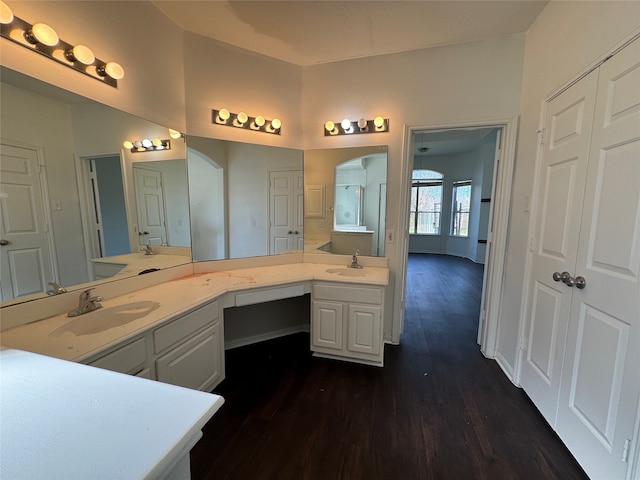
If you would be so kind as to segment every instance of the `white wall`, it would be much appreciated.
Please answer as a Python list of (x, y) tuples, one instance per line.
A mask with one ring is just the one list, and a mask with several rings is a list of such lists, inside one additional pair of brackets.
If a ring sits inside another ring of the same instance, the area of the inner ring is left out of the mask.
[(10, 5), (15, 15), (31, 23), (45, 21), (56, 30), (60, 38), (71, 44), (81, 43), (91, 47), (98, 59), (105, 61), (115, 61), (122, 65), (125, 71), (125, 77), (119, 81), (116, 89), (9, 41), (2, 40), (2, 65), (108, 105), (180, 131), (185, 129), (185, 98), (183, 60), (183, 32), (150, 2), (133, 1), (127, 2), (97, 1), (57, 1), (11, 1)]
[[(524, 35), (514, 35), (481, 41), (306, 67), (303, 71), (303, 122), (305, 137), (305, 149), (388, 144), (387, 215), (387, 229), (395, 229), (397, 242), (386, 245), (385, 254), (389, 257), (390, 281), (385, 300), (385, 338), (391, 338), (394, 284), (396, 280), (402, 235), (406, 228), (407, 220), (398, 216), (400, 192), (409, 185), (402, 185), (404, 125), (432, 126), (449, 122), (472, 122), (484, 119), (513, 117), (518, 114), (520, 95), (524, 42)], [(390, 118), (390, 133), (334, 137), (323, 137), (322, 126), (326, 120), (339, 120), (345, 117), (371, 117), (382, 115)]]
[(525, 210), (526, 196), (533, 193), (534, 164), (536, 159), (538, 142), (536, 131), (540, 126), (540, 115), (544, 99), (606, 54), (616, 45), (640, 27), (640, 2), (599, 1), (595, 2), (552, 1), (548, 4), (527, 33), (520, 111), (520, 121), (509, 231), (509, 238), (506, 256), (506, 275), (504, 283), (504, 300), (501, 312), (497, 346), (498, 359), (507, 372), (514, 375), (518, 350), (518, 334), (524, 293), (523, 289), (525, 265), (528, 249), (529, 214)]

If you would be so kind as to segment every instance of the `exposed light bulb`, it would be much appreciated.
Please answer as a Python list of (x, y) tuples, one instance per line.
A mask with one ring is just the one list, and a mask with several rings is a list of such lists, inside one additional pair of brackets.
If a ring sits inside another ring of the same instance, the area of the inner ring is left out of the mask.
[(181, 138), (182, 136), (181, 132), (171, 129), (169, 129), (169, 134), (170, 138), (175, 139)]
[(133, 142), (133, 145), (136, 149), (140, 149), (142, 146), (142, 142), (138, 140)]
[(0, 24), (5, 25), (12, 23), (14, 16), (12, 11), (10, 7), (5, 3), (1, 1), (0, 2)]
[(89, 65), (93, 64), (95, 60), (95, 56), (91, 49), (83, 45), (79, 44), (74, 46), (71, 50), (65, 52), (65, 56), (70, 62), (77, 61), (85, 65)]
[(280, 129), (282, 125), (280, 120), (276, 118), (271, 121), (271, 125), (274, 130), (278, 130)]
[(35, 44), (40, 43), (47, 46), (54, 46), (59, 42), (59, 38), (57, 34), (53, 28), (46, 24), (42, 23), (35, 23), (28, 32), (25, 33), (25, 38), (31, 43)]
[(342, 120), (341, 124), (342, 128), (346, 130), (350, 128), (351, 126), (351, 121), (347, 118), (346, 118)]
[(360, 118), (357, 123), (358, 127), (362, 130), (366, 128), (367, 126), (367, 120), (363, 118)]
[(327, 121), (324, 126), (326, 131), (329, 132), (333, 132), (335, 129), (335, 125), (333, 121)]
[(123, 142), (123, 147), (129, 150), (131, 150), (134, 146), (132, 142), (127, 140)]
[(239, 114), (238, 112), (236, 119), (237, 117), (238, 122), (243, 125), (248, 121), (248, 117), (246, 113), (244, 112), (240, 112)]
[(142, 140), (142, 146), (146, 148), (150, 148), (152, 145), (152, 143), (150, 139), (145, 138), (145, 139)]
[(230, 113), (228, 109), (224, 108), (222, 109), (220, 109), (218, 113), (218, 117), (224, 122), (226, 122), (230, 117)]
[(261, 127), (265, 125), (265, 118), (261, 116), (257, 116), (256, 118), (255, 116), (254, 122), (257, 127)]
[(97, 73), (102, 76), (108, 76), (116, 80), (121, 80), (124, 76), (124, 70), (122, 66), (115, 62), (109, 62), (101, 66), (96, 69)]
[(155, 147), (158, 147), (162, 145), (162, 141), (158, 138), (154, 138), (152, 141), (152, 145)]
[(165, 146), (161, 144), (157, 146), (156, 145), (156, 150), (164, 150), (165, 148)]
[(384, 118), (380, 116), (376, 116), (374, 120), (374, 124), (376, 128), (381, 128), (384, 124)]

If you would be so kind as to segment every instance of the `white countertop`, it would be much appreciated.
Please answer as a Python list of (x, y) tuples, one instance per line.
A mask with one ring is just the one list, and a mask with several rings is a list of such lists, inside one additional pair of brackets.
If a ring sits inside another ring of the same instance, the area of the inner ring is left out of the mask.
[[(70, 319), (65, 312), (55, 316), (3, 331), (1, 335), (2, 345), (67, 360), (82, 361), (107, 348), (152, 328), (175, 316), (215, 299), (228, 292), (243, 291), (264, 287), (283, 285), (308, 281), (328, 281), (349, 284), (364, 284), (382, 286), (388, 285), (388, 268), (366, 267), (360, 270), (349, 269), (340, 265), (308, 263), (297, 263), (194, 274), (103, 301), (103, 309)], [(99, 315), (104, 315), (105, 310), (138, 302), (156, 302), (145, 315), (123, 324), (98, 333), (78, 335), (68, 328), (71, 322), (90, 322)]]
[(0, 458), (0, 479), (65, 479), (123, 479), (156, 478), (191, 447), (203, 426), (225, 401), (219, 396), (21, 351), (5, 349), (0, 352)]

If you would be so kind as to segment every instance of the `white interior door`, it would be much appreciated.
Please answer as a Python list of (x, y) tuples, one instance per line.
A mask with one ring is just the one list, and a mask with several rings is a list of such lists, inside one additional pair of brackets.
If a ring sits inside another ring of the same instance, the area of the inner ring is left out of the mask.
[(563, 361), (563, 356), (572, 291), (564, 283), (553, 280), (554, 272), (574, 272), (588, 159), (598, 73), (594, 71), (548, 103), (545, 124), (544, 152), (540, 173), (536, 228), (536, 239), (531, 271), (525, 357), (521, 367), (520, 383), (551, 426), (555, 427)]
[(39, 168), (36, 150), (3, 143), (1, 147), (0, 171), (0, 262), (2, 299), (5, 300), (46, 291), (48, 281), (55, 281), (45, 213), (45, 202), (40, 184)]
[(140, 240), (140, 244), (151, 245), (162, 245), (168, 243), (168, 238), (166, 227), (165, 203), (162, 174), (160, 171), (152, 170), (145, 168), (133, 167), (138, 218), (138, 232)]
[(303, 211), (302, 206), (304, 189), (301, 170), (293, 171), (269, 171), (269, 178), (270, 185), (269, 192), (269, 207), (270, 215), (269, 238), (269, 254), (277, 254), (296, 249), (302, 249), (303, 245)]
[(587, 284), (583, 289), (563, 287), (573, 292), (556, 430), (591, 478), (625, 478), (628, 463), (624, 463), (631, 444), (640, 388), (640, 40), (636, 40), (601, 66), (576, 266), (572, 277), (583, 276)]

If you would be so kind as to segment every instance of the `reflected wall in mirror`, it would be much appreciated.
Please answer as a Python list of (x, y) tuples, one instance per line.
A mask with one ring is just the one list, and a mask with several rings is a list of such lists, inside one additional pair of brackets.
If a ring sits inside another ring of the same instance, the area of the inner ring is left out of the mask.
[[(172, 150), (131, 154), (121, 149), (125, 139), (168, 138), (168, 129), (63, 90), (2, 67), (0, 88), (2, 144), (0, 148), (0, 237), (4, 242), (0, 249), (0, 280), (3, 305), (44, 297), (53, 288), (47, 283), (55, 282), (69, 289), (86, 287), (98, 279), (113, 275), (117, 278), (136, 275), (142, 270), (190, 262), (185, 146), (182, 139), (172, 141)], [(162, 173), (166, 197), (164, 214), (168, 245), (175, 240), (178, 247), (159, 247), (158, 255), (144, 258), (138, 246), (146, 240), (138, 236), (138, 209), (136, 205), (133, 165), (139, 163)], [(93, 259), (99, 259), (110, 267), (98, 275)], [(171, 178), (179, 169), (181, 179), (175, 185)]]
[(188, 163), (193, 260), (198, 261), (271, 255), (302, 250), (304, 234), (303, 215), (303, 152), (299, 150), (189, 136), (187, 140), (187, 159)]
[(384, 242), (386, 203), (387, 147), (382, 146), (310, 150), (305, 151), (304, 164), (305, 200), (305, 252), (323, 252), (353, 255), (357, 249), (363, 255), (384, 256)]

